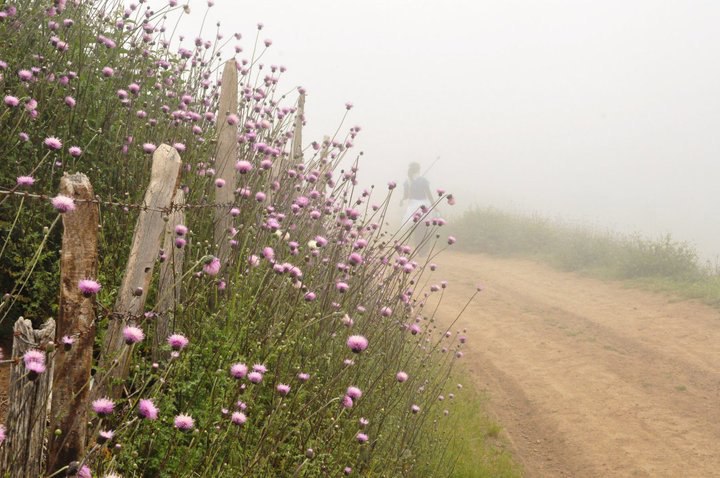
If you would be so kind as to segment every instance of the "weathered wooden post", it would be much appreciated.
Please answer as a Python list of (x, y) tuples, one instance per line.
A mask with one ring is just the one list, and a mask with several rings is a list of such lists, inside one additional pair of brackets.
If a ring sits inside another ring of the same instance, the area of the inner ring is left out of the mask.
[[(237, 68), (235, 60), (228, 60), (225, 65), (222, 77), (222, 82), (219, 101), (219, 108), (217, 120), (218, 126), (218, 140), (215, 163), (216, 167), (216, 177), (225, 181), (225, 186), (215, 188), (215, 204), (220, 205), (226, 205), (234, 202), (234, 192), (236, 185), (236, 172), (234, 167), (238, 154), (238, 147), (237, 138), (238, 128), (237, 124), (230, 124), (227, 120), (230, 114), (238, 114), (238, 87)], [(229, 231), (232, 224), (229, 206), (219, 206), (215, 208), (214, 241), (218, 248), (218, 257), (223, 267), (225, 267), (230, 255)]]
[[(52, 318), (48, 319), (41, 329), (33, 330), (31, 321), (20, 317), (14, 325), (14, 336), (12, 354), (14, 361), (11, 366), (9, 398), (10, 407), (6, 420), (7, 436), (6, 441), (0, 447), (0, 476), (8, 476), (14, 478), (36, 478), (41, 476), (43, 467), (43, 446), (49, 395), (52, 387), (53, 369), (52, 352), (47, 353), (43, 351), (55, 337), (55, 323)], [(27, 371), (23, 358), (24, 354), (34, 349), (40, 351), (39, 357), (43, 358), (45, 369), (44, 373), (34, 374)]]
[[(76, 199), (76, 210), (62, 217), (64, 229), (62, 243), (59, 310), (56, 326), (55, 341), (58, 347), (55, 353), (50, 428), (47, 469), (51, 474), (83, 455), (87, 430), (87, 413), (95, 331), (95, 296), (85, 296), (79, 287), (79, 282), (84, 279), (93, 279), (97, 278), (98, 256), (97, 236), (99, 219), (98, 203), (92, 202), (94, 196), (93, 189), (88, 178), (83, 174), (66, 175), (60, 180), (60, 194)], [(70, 345), (63, 345), (60, 340), (67, 336), (75, 341)]]
[(175, 243), (175, 227), (185, 222), (185, 213), (181, 207), (185, 202), (183, 189), (177, 189), (175, 196), (174, 203), (177, 207), (170, 215), (165, 230), (163, 249), (166, 256), (160, 267), (158, 290), (159, 295), (156, 309), (158, 314), (155, 324), (155, 331), (153, 338), (152, 356), (154, 361), (158, 361), (163, 355), (160, 350), (165, 340), (171, 334), (170, 319), (180, 299), (184, 253), (184, 248), (176, 248)]
[(294, 125), (293, 137), (291, 145), (291, 158), (293, 163), (299, 160), (302, 161), (303, 156), (302, 151), (302, 132), (304, 117), (305, 93), (301, 93), (298, 99), (298, 107), (296, 113)]
[(105, 338), (104, 345), (100, 358), (101, 369), (93, 395), (97, 397), (107, 396), (119, 397), (122, 391), (121, 382), (127, 377), (129, 365), (129, 347), (124, 343), (123, 329), (142, 315), (155, 263), (158, 257), (163, 232), (166, 225), (163, 210), (171, 205), (177, 188), (181, 163), (180, 157), (175, 149), (164, 144), (159, 146), (153, 155), (150, 183), (144, 197), (145, 209), (141, 210), (136, 225), (128, 261), (110, 323)]

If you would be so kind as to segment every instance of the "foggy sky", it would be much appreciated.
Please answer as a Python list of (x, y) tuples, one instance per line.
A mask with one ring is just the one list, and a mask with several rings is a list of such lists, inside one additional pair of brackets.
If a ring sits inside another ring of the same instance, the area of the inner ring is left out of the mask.
[[(258, 21), (265, 25), (260, 37), (274, 40), (264, 62), (285, 65), (284, 85), (307, 87), (305, 140), (319, 139), (335, 130), (347, 100), (355, 105), (344, 127), (362, 126), (356, 145), (365, 152), (359, 181), (366, 185), (404, 179), (408, 161), (419, 161), (425, 168), (439, 155), (441, 159), (428, 175), (432, 185), (453, 190), (461, 203), (497, 206), (533, 212), (624, 232), (640, 231), (652, 237), (667, 232), (696, 244), (707, 258), (720, 253), (720, 224), (717, 218), (720, 175), (720, 2), (692, 0), (496, 0), (492, 1), (346, 0), (217, 0), (206, 23), (221, 19), (224, 33), (242, 32), (245, 49), (251, 49)], [(195, 13), (184, 27), (193, 37), (202, 17)], [(204, 11), (205, 2), (191, 1), (194, 11)]]

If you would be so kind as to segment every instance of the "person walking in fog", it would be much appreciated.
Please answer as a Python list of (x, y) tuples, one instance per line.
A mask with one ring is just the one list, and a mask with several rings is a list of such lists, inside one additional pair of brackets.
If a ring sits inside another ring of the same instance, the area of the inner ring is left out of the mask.
[[(424, 214), (422, 211), (423, 206), (428, 207), (432, 204), (433, 198), (428, 181), (424, 176), (420, 176), (420, 165), (416, 161), (409, 164), (408, 173), (408, 178), (404, 184), (404, 188), (403, 197), (400, 204), (402, 208), (407, 202), (406, 212), (403, 217), (403, 225), (413, 225), (413, 218), (417, 213)], [(424, 231), (418, 226), (413, 234), (413, 241), (415, 246), (418, 246), (422, 240)]]

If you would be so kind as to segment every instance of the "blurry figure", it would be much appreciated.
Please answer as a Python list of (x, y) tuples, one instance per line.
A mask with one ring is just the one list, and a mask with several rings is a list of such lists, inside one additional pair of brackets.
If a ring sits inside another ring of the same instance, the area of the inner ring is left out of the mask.
[[(428, 180), (424, 177), (420, 175), (420, 165), (416, 161), (409, 164), (408, 173), (408, 178), (404, 184), (404, 188), (403, 197), (400, 204), (402, 208), (407, 202), (406, 212), (403, 217), (403, 225), (408, 225), (411, 227), (414, 225), (413, 218), (416, 214), (424, 215), (423, 206), (429, 208), (433, 201), (433, 197), (430, 188)], [(422, 224), (418, 224), (412, 236), (413, 242), (416, 247), (420, 244), (424, 235)]]

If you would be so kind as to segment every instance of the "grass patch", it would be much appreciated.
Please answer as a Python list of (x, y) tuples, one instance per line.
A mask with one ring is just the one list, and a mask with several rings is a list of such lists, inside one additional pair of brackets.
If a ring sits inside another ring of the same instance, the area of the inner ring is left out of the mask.
[(506, 443), (501, 436), (502, 427), (491, 419), (486, 412), (487, 397), (473, 385), (468, 384), (457, 394), (462, 396), (462, 403), (456, 402), (452, 411), (452, 419), (445, 423), (445, 427), (451, 427), (452, 437), (449, 442), (449, 449), (457, 458), (451, 476), (458, 478), (491, 478), (518, 478), (522, 476), (520, 468), (513, 460)]
[(669, 234), (653, 240), (636, 234), (625, 235), (568, 224), (536, 215), (510, 213), (492, 208), (475, 208), (465, 212), (453, 225), (453, 233), (459, 238), (458, 245), (462, 250), (511, 257), (528, 257), (548, 264), (561, 270), (571, 271), (606, 280), (622, 280), (631, 286), (678, 296), (683, 299), (696, 299), (715, 307), (720, 307), (720, 275), (717, 266), (701, 263), (694, 247), (684, 242), (676, 241)]

